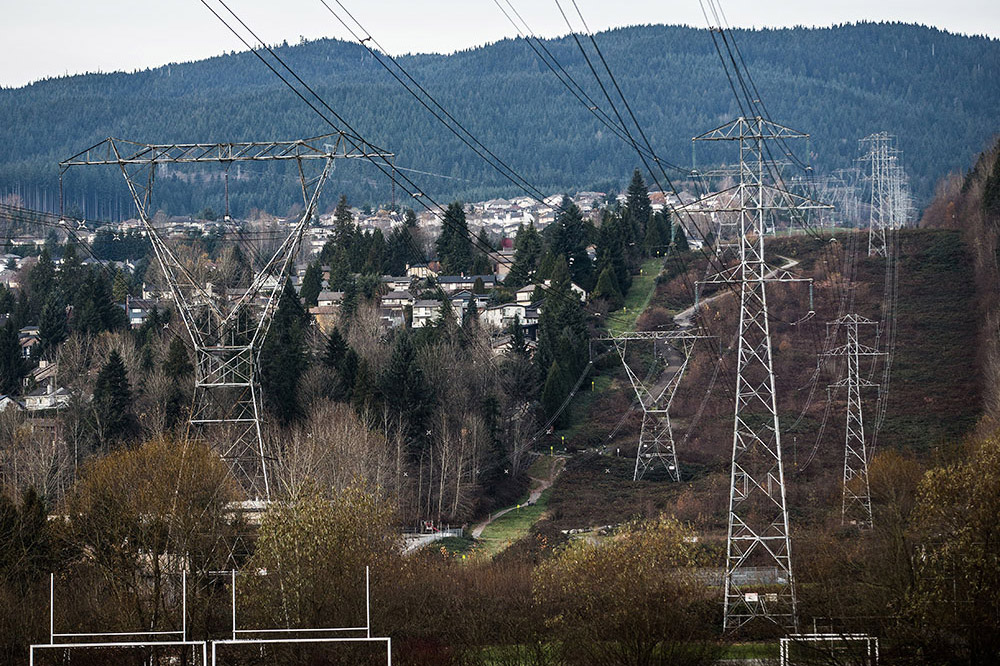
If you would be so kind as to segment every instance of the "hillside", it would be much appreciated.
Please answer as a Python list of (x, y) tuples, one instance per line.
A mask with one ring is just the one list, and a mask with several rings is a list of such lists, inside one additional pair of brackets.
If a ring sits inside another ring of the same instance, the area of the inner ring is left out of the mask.
[[(599, 368), (615, 379), (593, 400), (575, 437), (567, 437), (568, 447), (579, 451), (553, 489), (550, 502), (551, 522), (540, 529), (571, 529), (618, 523), (636, 515), (653, 516), (663, 510), (691, 523), (706, 534), (724, 538), (730, 461), (735, 351), (730, 350), (715, 385), (711, 383), (715, 362), (708, 344), (696, 349), (672, 411), (684, 484), (674, 484), (660, 480), (631, 481), (641, 412), (632, 412), (618, 432), (614, 431), (634, 396), (614, 353)], [(978, 349), (975, 273), (970, 249), (956, 230), (912, 230), (901, 232), (896, 344), (885, 420), (877, 440), (877, 451), (900, 451), (928, 464), (949, 457), (982, 416), (984, 373), (971, 350)], [(820, 436), (827, 400), (825, 387), (839, 378), (839, 369), (827, 365), (814, 380), (817, 352), (821, 350), (827, 322), (835, 318), (840, 303), (837, 274), (852, 239), (840, 234), (832, 248), (805, 236), (773, 240), (772, 252), (798, 260), (797, 273), (816, 279), (816, 317), (800, 322), (808, 305), (803, 287), (773, 284), (769, 291), (779, 407), (782, 424), (790, 511), (798, 526), (824, 523), (834, 510), (839, 518), (845, 399), (843, 394), (834, 395), (825, 428)], [(883, 293), (884, 259), (858, 257), (854, 311), (879, 321)], [(661, 281), (645, 319), (647, 325), (677, 310), (678, 294), (687, 291), (682, 277)], [(728, 342), (736, 328), (735, 300), (727, 294), (709, 305), (711, 333)], [(874, 391), (865, 397), (870, 429), (877, 395)], [(704, 267), (696, 259), (689, 267), (689, 278), (699, 279)], [(586, 452), (596, 447), (608, 456)], [(702, 407), (706, 387), (712, 391)]]
[[(861, 24), (822, 29), (741, 30), (735, 33), (761, 95), (775, 119), (813, 134), (808, 149), (818, 172), (849, 166), (857, 155), (857, 138), (882, 129), (898, 135), (918, 203), (929, 201), (934, 182), (949, 171), (961, 169), (996, 128), (995, 110), (1000, 104), (1000, 43), (993, 39), (955, 35), (919, 26), (899, 24)], [(0, 195), (18, 191), (29, 206), (53, 209), (58, 201), (57, 162), (110, 135), (152, 142), (218, 141), (313, 136), (331, 130), (249, 53), (234, 54), (134, 73), (95, 74), (46, 80), (18, 89), (0, 89)], [(637, 160), (632, 150), (609, 132), (561, 86), (523, 41), (508, 40), (450, 55), (411, 55), (399, 61), (475, 135), (543, 191), (618, 188)], [(515, 191), (431, 117), (358, 45), (332, 40), (322, 40), (276, 49), (363, 136), (398, 153), (397, 164), (450, 177), (414, 175), (421, 188), (442, 198), (480, 199)], [(707, 31), (684, 27), (646, 26), (612, 30), (596, 36), (627, 97), (661, 155), (675, 163), (691, 164), (690, 137), (739, 114)], [(70, 173), (66, 181), (67, 203), (92, 218), (128, 215), (132, 206), (118, 175), (109, 169)], [(282, 177), (245, 170), (232, 185), (233, 210), (237, 216), (257, 207), (283, 213), (294, 201), (295, 191)], [(222, 190), (218, 178), (195, 189), (168, 173), (160, 173), (156, 204), (173, 213), (196, 212)], [(373, 166), (344, 164), (339, 167), (329, 190), (346, 192), (357, 203), (389, 200), (389, 185)], [(565, 67), (597, 99), (603, 98), (571, 38), (551, 39), (547, 45)], [(696, 161), (704, 166), (717, 156), (699, 147)]]

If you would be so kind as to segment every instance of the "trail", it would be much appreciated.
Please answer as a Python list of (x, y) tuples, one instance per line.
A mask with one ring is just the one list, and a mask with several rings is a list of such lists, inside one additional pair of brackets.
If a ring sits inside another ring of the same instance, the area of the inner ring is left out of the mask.
[[(543, 492), (547, 489), (552, 486), (559, 474), (565, 468), (565, 458), (561, 456), (557, 456), (554, 460), (550, 469), (550, 474), (548, 478), (544, 479), (533, 477), (529, 477), (532, 483), (532, 488), (529, 493), (527, 504), (533, 504), (537, 502)], [(484, 521), (474, 526), (471, 532), (472, 537), (477, 539), (481, 537), (483, 531), (488, 525), (505, 514), (517, 509), (523, 505), (519, 504), (501, 510), (492, 514)]]
[[(693, 318), (697, 310), (712, 302), (725, 296), (729, 293), (729, 290), (720, 290), (719, 292), (680, 312), (673, 317), (675, 322), (681, 329), (691, 328), (693, 325)], [(797, 265), (801, 261), (787, 257), (779, 256), (779, 258), (785, 260), (786, 263), (782, 266), (773, 269), (766, 274), (765, 278), (771, 278), (779, 272), (787, 270)]]

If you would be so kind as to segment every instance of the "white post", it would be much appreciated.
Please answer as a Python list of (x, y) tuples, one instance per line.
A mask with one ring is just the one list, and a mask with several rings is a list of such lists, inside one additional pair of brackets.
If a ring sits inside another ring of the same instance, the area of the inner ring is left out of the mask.
[[(54, 644), (54, 573), (50, 573), (50, 644)], [(33, 652), (32, 657), (33, 659)]]
[[(207, 642), (203, 641), (202, 644), (202, 666), (207, 666), (208, 662), (207, 657)], [(214, 662), (214, 642), (213, 644), (213, 664)]]
[(368, 638), (371, 638), (370, 623), (370, 568), (366, 564), (366, 634)]
[[(234, 568), (231, 573), (232, 575), (231, 583), (232, 599), (232, 638), (236, 640), (236, 573)], [(213, 646), (213, 666), (215, 661), (214, 650)]]
[(186, 623), (186, 596), (187, 592), (186, 579), (186, 570), (182, 572), (182, 640), (187, 642)]
[(391, 649), (391, 636), (386, 639), (387, 643), (387, 666), (392, 666)]

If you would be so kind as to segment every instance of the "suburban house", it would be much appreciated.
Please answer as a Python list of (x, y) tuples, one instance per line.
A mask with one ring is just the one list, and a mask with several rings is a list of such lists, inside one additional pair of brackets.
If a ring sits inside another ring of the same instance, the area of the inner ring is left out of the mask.
[(430, 277), (437, 277), (440, 270), (440, 263), (436, 261), (425, 263), (407, 264), (406, 269), (407, 277), (424, 279)]
[(322, 307), (329, 307), (334, 306), (339, 307), (342, 303), (344, 296), (344, 292), (340, 291), (328, 291), (324, 290), (319, 293), (317, 300), (317, 306)]
[(19, 341), (21, 349), (22, 358), (31, 358), (35, 356), (40, 342), (39, 326), (28, 326), (21, 329), (19, 333)]
[(412, 306), (415, 300), (414, 295), (405, 289), (400, 291), (392, 291), (381, 297), (381, 306), (387, 308), (402, 308), (408, 306)]
[(156, 300), (135, 298), (130, 296), (126, 296), (126, 302), (123, 306), (128, 317), (131, 328), (137, 328), (143, 325), (154, 308), (162, 309)]
[(37, 411), (49, 409), (59, 409), (68, 405), (70, 398), (70, 393), (67, 389), (60, 387), (56, 388), (53, 380), (38, 387), (24, 396), (25, 409), (28, 411)]
[(387, 275), (382, 277), (382, 281), (390, 291), (408, 291), (412, 285), (413, 279), (410, 275), (398, 276), (389, 276)]
[[(412, 328), (419, 328), (432, 325), (438, 321), (441, 315), (442, 301), (436, 299), (416, 300), (413, 305), (412, 320)], [(457, 305), (452, 301), (453, 315), (456, 321), (460, 323), (462, 315), (464, 312), (464, 303), (460, 300)]]
[(438, 276), (437, 282), (445, 292), (455, 292), (464, 290), (473, 291), (477, 279), (482, 281), (485, 289), (490, 290), (496, 286), (496, 275), (446, 276)]

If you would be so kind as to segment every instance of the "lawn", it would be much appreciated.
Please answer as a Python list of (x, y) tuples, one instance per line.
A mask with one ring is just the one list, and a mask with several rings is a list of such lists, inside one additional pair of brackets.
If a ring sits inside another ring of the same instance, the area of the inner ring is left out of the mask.
[(533, 505), (523, 504), (495, 520), (486, 527), (477, 542), (476, 551), (487, 556), (492, 557), (506, 549), (510, 545), (528, 535), (533, 526), (547, 509), (551, 489), (547, 489), (541, 495), (538, 501)]
[(614, 313), (614, 330), (633, 330), (637, 318), (648, 306), (656, 289), (656, 279), (664, 262), (664, 258), (652, 258), (645, 261), (642, 266), (639, 275), (633, 276), (632, 284), (626, 297), (623, 310)]

